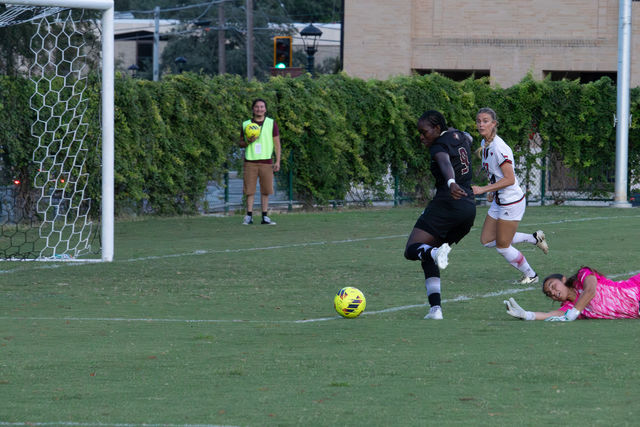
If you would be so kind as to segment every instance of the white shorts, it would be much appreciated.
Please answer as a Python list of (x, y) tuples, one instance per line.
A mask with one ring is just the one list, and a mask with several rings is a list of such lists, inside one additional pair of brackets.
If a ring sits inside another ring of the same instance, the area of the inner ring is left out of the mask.
[(519, 221), (523, 218), (525, 212), (526, 206), (526, 198), (523, 198), (522, 200), (516, 203), (511, 204), (507, 205), (498, 205), (494, 200), (491, 205), (487, 214), (489, 216), (496, 220)]

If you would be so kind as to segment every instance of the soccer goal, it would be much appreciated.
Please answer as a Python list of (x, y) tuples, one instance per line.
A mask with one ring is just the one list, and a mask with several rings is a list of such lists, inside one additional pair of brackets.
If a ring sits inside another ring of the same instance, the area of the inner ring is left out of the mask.
[[(114, 213), (114, 6), (112, 0), (0, 0), (0, 26), (29, 25), (31, 38), (23, 40), (29, 47), (19, 59), (19, 73), (30, 80), (33, 91), (29, 103), (34, 119), (28, 132), (34, 147), (31, 171), (25, 183), (4, 174), (1, 193), (0, 198), (0, 260), (71, 261), (113, 261)], [(99, 193), (99, 203), (91, 198), (87, 186), (98, 175), (102, 181), (94, 185)], [(90, 88), (98, 86), (101, 90), (91, 92)], [(99, 131), (92, 133), (88, 131), (91, 126)], [(98, 106), (90, 109), (91, 101)]]

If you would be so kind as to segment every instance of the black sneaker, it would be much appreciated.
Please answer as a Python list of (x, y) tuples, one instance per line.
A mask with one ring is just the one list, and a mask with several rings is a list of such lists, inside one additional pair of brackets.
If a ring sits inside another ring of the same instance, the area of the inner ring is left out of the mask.
[(262, 219), (261, 224), (272, 225), (276, 225), (276, 222), (272, 221), (268, 216), (263, 216)]

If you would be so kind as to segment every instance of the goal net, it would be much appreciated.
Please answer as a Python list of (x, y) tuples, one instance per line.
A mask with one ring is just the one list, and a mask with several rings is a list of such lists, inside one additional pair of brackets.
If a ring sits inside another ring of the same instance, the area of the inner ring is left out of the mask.
[[(24, 40), (29, 48), (18, 60), (18, 72), (30, 80), (33, 91), (29, 101), (33, 121), (28, 132), (18, 133), (32, 138), (24, 146), (34, 146), (31, 166), (23, 180), (7, 175), (5, 166), (4, 181), (0, 195), (0, 260), (111, 261), (113, 257), (113, 83), (113, 0), (0, 0), (0, 26), (29, 25), (30, 40)], [(91, 76), (98, 76), (100, 101), (97, 108), (91, 108)], [(100, 175), (99, 201), (91, 200), (89, 188), (90, 177)], [(90, 126), (101, 131), (101, 137), (88, 136)], [(101, 45), (101, 49), (91, 49), (89, 39)], [(96, 152), (102, 153), (96, 162)]]

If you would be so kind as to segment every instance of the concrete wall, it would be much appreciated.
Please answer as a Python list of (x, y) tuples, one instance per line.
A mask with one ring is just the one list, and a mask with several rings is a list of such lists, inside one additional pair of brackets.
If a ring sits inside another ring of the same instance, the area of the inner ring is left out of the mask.
[[(530, 70), (536, 78), (542, 78), (545, 71), (617, 72), (617, 58), (619, 0), (367, 0), (345, 0), (345, 24), (344, 69), (348, 74), (359, 77), (385, 79), (394, 75), (408, 75), (415, 70), (489, 70), (493, 82), (505, 87), (517, 84)], [(640, 2), (632, 2), (632, 26), (631, 87), (640, 86), (640, 55), (633, 55), (640, 36)]]

